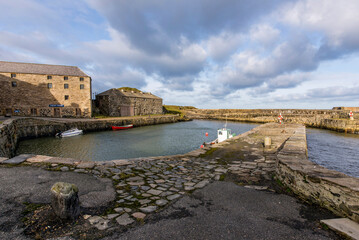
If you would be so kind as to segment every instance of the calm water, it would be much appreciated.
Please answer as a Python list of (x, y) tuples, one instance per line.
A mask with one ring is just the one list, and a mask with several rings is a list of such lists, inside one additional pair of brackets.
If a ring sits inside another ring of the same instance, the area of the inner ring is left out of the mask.
[(308, 154), (309, 160), (310, 160), (329, 169), (332, 169), (346, 174), (355, 177), (359, 177), (359, 135), (339, 133), (327, 130), (307, 128), (307, 134)]
[[(67, 157), (82, 160), (87, 160), (98, 161), (129, 158), (170, 155), (186, 153), (198, 148), (204, 141), (208, 142), (217, 138), (217, 129), (223, 127), (225, 122), (221, 121), (194, 120), (189, 122), (183, 122), (171, 124), (165, 124), (136, 128), (120, 131), (108, 131), (88, 133), (78, 136), (67, 138), (62, 138), (48, 137), (21, 141), (17, 150), (17, 154), (29, 153), (61, 157)], [(227, 127), (237, 134), (244, 133), (259, 125), (257, 124), (252, 124), (233, 122), (228, 122)], [(209, 132), (209, 136), (205, 137), (205, 132)]]

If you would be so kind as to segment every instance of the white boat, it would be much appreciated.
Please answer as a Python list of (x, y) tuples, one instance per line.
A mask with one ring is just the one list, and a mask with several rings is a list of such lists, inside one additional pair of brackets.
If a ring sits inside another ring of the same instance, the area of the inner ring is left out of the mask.
[(217, 132), (218, 137), (217, 142), (219, 143), (224, 141), (228, 139), (233, 137), (233, 134), (232, 134), (230, 129), (227, 129), (225, 126), (224, 128), (218, 129)]
[(219, 143), (224, 141), (228, 139), (233, 137), (235, 135), (231, 133), (231, 130), (226, 128), (227, 126), (227, 115), (226, 117), (226, 123), (224, 127), (222, 128), (217, 130), (217, 137), (218, 135), (217, 142)]
[(56, 134), (57, 137), (69, 137), (83, 134), (83, 130), (80, 130), (76, 128), (75, 128), (62, 132)]

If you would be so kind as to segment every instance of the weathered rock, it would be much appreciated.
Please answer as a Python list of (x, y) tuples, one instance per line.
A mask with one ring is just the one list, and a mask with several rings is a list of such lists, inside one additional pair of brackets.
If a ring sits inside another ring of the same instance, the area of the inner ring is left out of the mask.
[(146, 217), (146, 214), (140, 212), (136, 212), (132, 214), (133, 217), (137, 219), (142, 220)]
[(148, 194), (157, 195), (161, 194), (162, 192), (163, 191), (153, 189), (149, 189), (151, 190), (147, 191)]
[(78, 189), (76, 185), (68, 183), (61, 182), (57, 182), (52, 186), (51, 190), (52, 196), (51, 205), (56, 215), (62, 219), (77, 219), (80, 213), (80, 207), (78, 195)]
[(66, 166), (62, 167), (59, 169), (62, 171), (69, 171), (69, 168)]
[(45, 162), (52, 158), (53, 157), (41, 155), (37, 155), (33, 157), (27, 159), (26, 161), (32, 163)]
[(104, 230), (108, 228), (109, 226), (108, 227), (109, 220), (106, 220), (101, 217), (97, 216), (93, 216), (93, 217), (88, 218), (88, 220), (92, 226), (93, 224), (97, 229), (102, 230)]
[(153, 212), (157, 210), (157, 206), (147, 206), (149, 207), (140, 208), (139, 210), (145, 213), (149, 213)]
[(29, 154), (23, 154), (18, 156), (17, 156), (13, 158), (6, 160), (3, 161), (3, 163), (10, 164), (19, 164), (25, 161), (29, 158), (33, 157), (35, 155)]
[(160, 199), (156, 201), (155, 204), (159, 206), (163, 206), (167, 204), (168, 202), (169, 201), (162, 199)]
[(166, 198), (171, 201), (176, 199), (182, 196), (179, 194), (173, 194), (175, 195), (171, 195)]
[(117, 217), (118, 216), (120, 215), (118, 214), (109, 214), (108, 216), (107, 214), (107, 219), (112, 219)]
[(126, 213), (125, 213), (120, 216), (121, 217), (116, 218), (117, 223), (120, 225), (125, 226), (133, 223), (135, 221)]
[(81, 162), (75, 167), (82, 169), (88, 168), (91, 169), (95, 166), (95, 162)]

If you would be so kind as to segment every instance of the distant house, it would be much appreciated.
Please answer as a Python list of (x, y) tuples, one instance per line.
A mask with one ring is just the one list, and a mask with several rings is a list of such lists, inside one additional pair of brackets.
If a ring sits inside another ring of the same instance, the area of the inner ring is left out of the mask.
[(122, 88), (118, 89), (111, 89), (96, 95), (95, 103), (101, 114), (109, 116), (130, 116), (141, 115), (158, 114), (162, 114), (162, 99), (150, 93), (142, 92), (136, 89), (130, 90), (130, 88)]
[(31, 116), (56, 117), (91, 117), (92, 110), (91, 99), (91, 78), (77, 67), (73, 66), (54, 65), (0, 61), (0, 115)]

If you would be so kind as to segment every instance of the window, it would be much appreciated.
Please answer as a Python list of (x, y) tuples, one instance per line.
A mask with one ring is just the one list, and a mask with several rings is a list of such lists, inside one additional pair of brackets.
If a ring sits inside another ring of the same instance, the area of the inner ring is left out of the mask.
[(68, 76), (64, 76), (64, 80), (68, 80)]
[(11, 73), (11, 78), (15, 78), (16, 76), (16, 74), (15, 73)]
[(84, 84), (80, 84), (80, 89), (84, 89)]
[(65, 95), (64, 97), (66, 101), (67, 100), (69, 99), (69, 95)]
[(84, 81), (84, 78), (82, 77), (80, 77), (80, 81)]
[(47, 85), (48, 89), (51, 89), (52, 87), (52, 83), (48, 83)]
[(10, 84), (12, 84), (12, 87), (17, 87), (17, 82), (14, 81)]
[(64, 84), (64, 89), (68, 89), (69, 87), (69, 85), (68, 84)]
[(52, 79), (52, 76), (47, 76), (48, 81), (49, 80)]

